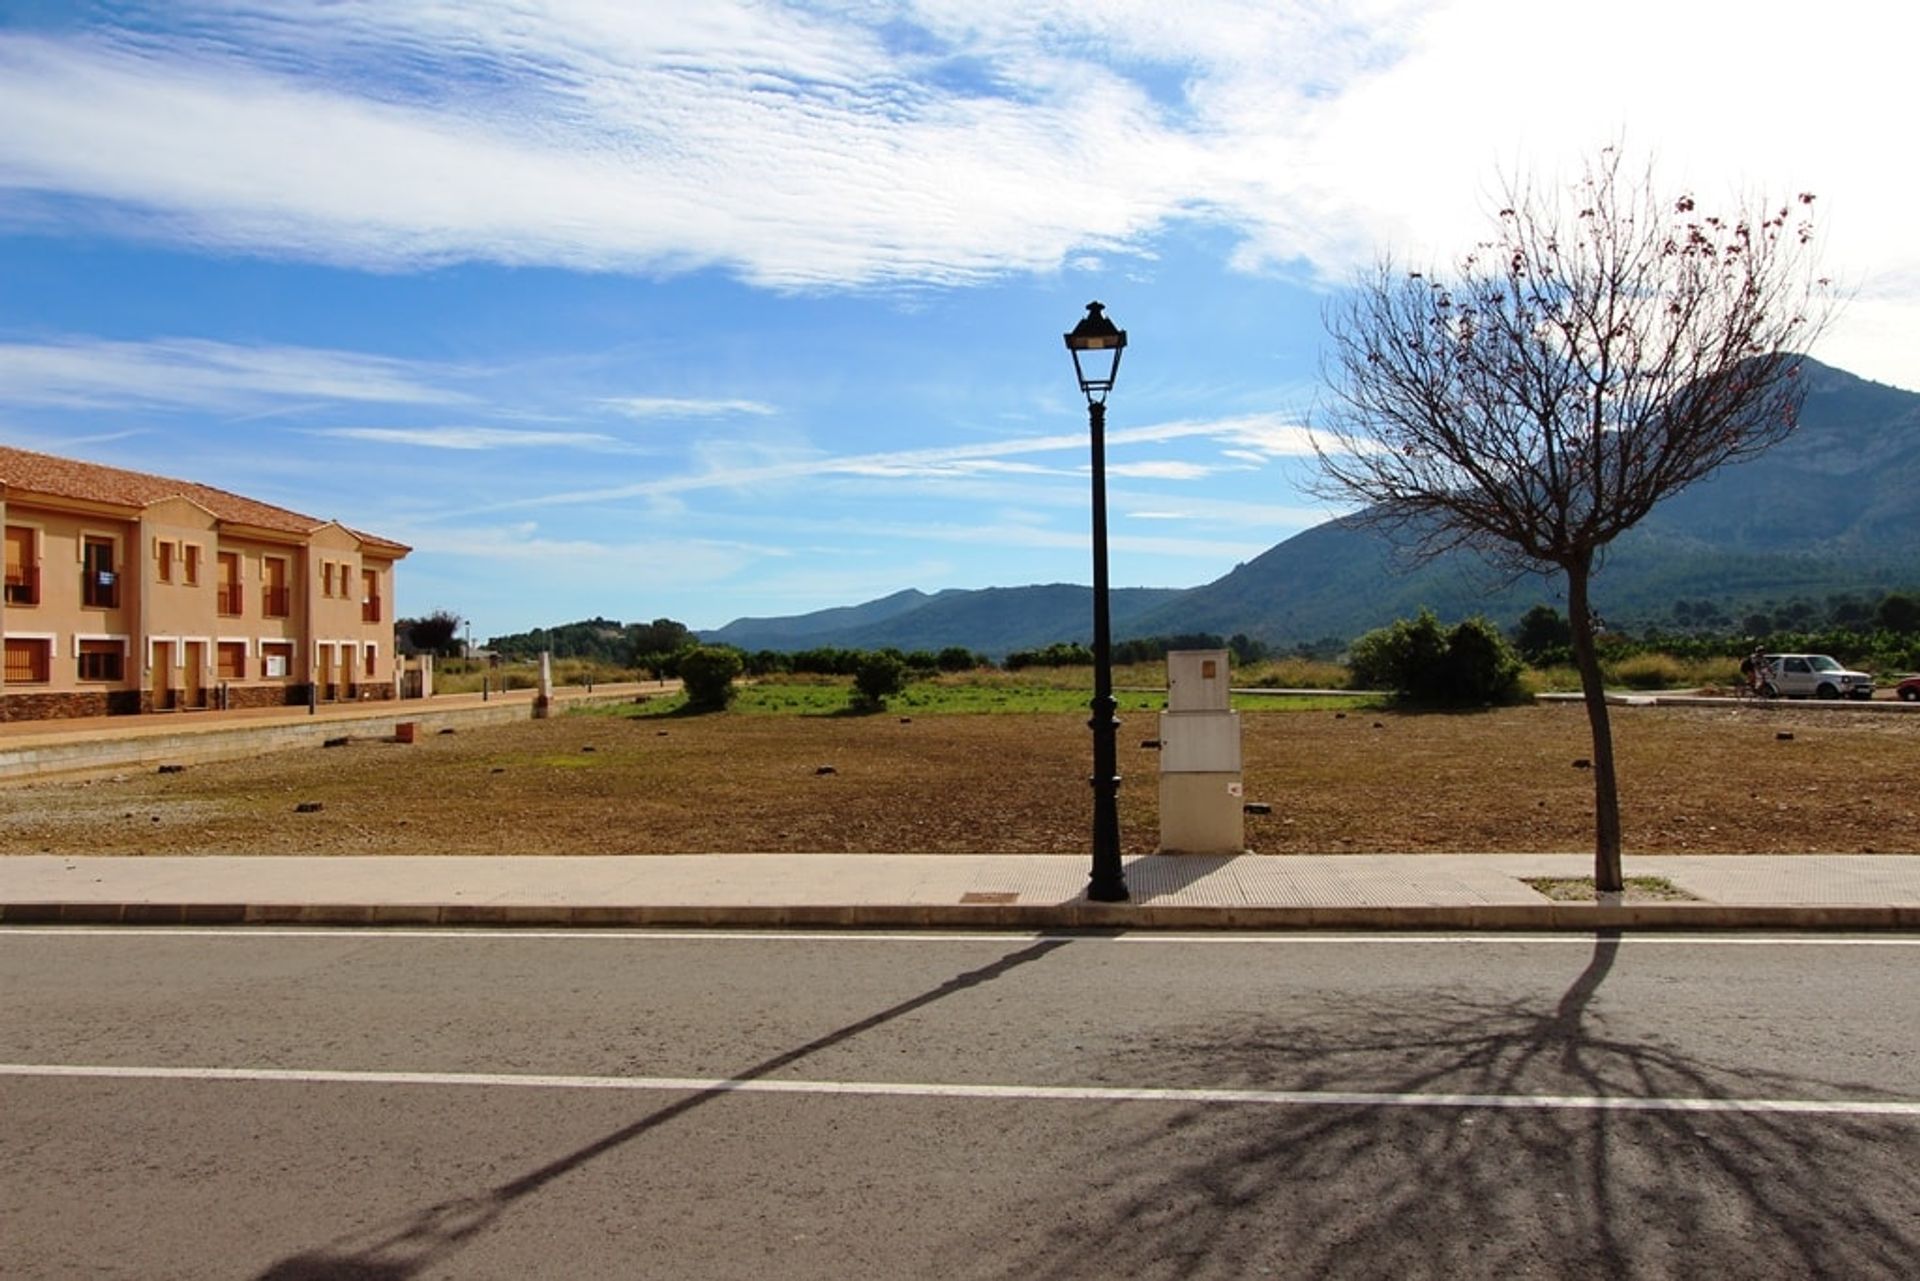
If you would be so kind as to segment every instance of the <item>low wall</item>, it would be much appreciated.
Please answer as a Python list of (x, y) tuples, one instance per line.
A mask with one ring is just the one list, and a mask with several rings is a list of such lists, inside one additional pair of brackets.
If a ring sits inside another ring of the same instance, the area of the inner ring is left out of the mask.
[[(445, 728), (464, 728), (532, 719), (534, 702), (529, 698), (434, 709), (430, 702), (383, 702), (380, 710), (358, 715), (340, 706), (325, 707), (320, 716), (266, 723), (203, 722), (171, 731), (154, 731), (48, 742), (12, 744), (0, 739), (0, 780), (106, 772), (132, 767), (238, 759), (276, 751), (322, 746), (328, 739), (343, 737), (392, 737), (399, 722), (416, 722), (422, 738)], [(568, 698), (563, 706), (629, 701), (631, 693), (610, 693), (606, 695)], [(139, 718), (143, 728), (154, 718)]]

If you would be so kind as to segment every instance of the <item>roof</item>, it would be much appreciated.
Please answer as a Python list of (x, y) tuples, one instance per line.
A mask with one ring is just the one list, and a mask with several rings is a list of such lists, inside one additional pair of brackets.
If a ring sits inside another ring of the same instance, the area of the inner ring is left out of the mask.
[[(204, 508), (219, 521), (303, 535), (312, 533), (329, 522), (206, 485), (0, 445), (0, 479), (10, 490), (139, 508), (171, 498), (183, 498)], [(409, 550), (405, 545), (356, 530), (348, 530), (363, 541), (402, 552)]]

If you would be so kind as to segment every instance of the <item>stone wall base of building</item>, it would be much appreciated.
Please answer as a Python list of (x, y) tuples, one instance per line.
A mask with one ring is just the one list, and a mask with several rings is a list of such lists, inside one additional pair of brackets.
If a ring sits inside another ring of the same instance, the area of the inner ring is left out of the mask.
[(139, 713), (143, 708), (143, 695), (135, 691), (86, 690), (61, 692), (13, 693), (0, 698), (0, 720), (53, 720)]

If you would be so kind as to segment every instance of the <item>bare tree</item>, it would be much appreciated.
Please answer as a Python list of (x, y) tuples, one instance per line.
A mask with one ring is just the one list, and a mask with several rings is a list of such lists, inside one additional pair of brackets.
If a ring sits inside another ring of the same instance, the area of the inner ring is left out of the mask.
[(1421, 557), (1469, 546), (1511, 573), (1564, 573), (1574, 652), (1592, 731), (1596, 818), (1596, 885), (1603, 892), (1623, 889), (1619, 808), (1610, 725), (1596, 649), (1590, 582), (1608, 545), (1667, 497), (1726, 463), (1760, 453), (1792, 431), (1803, 395), (1798, 360), (1831, 314), (1814, 262), (1812, 196), (1717, 216), (1700, 211), (1690, 196), (1659, 200), (1649, 171), (1627, 176), (1611, 147), (1589, 162), (1568, 194), (1509, 181), (1492, 237), (1464, 256), (1444, 279), (1384, 262), (1329, 310), (1331, 406), (1320, 451), (1322, 493), (1365, 504), (1359, 519), (1389, 526)]

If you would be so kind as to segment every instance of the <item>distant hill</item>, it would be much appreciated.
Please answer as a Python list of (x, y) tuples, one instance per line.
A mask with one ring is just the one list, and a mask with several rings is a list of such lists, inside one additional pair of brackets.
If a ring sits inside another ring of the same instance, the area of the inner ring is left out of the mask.
[(785, 651), (839, 643), (831, 638), (842, 633), (878, 624), (914, 611), (936, 599), (923, 592), (911, 588), (861, 605), (832, 608), (798, 616), (737, 619), (720, 628), (699, 633), (703, 641), (737, 646), (746, 650), (772, 649)]
[[(1761, 457), (1730, 466), (1668, 500), (1611, 547), (1592, 587), (1595, 606), (1616, 625), (1668, 621), (1676, 600), (1710, 600), (1732, 618), (1768, 603), (1841, 594), (1877, 594), (1920, 582), (1920, 395), (1876, 384), (1809, 361), (1809, 391), (1798, 430)], [(1277, 644), (1356, 635), (1428, 605), (1445, 620), (1482, 612), (1499, 624), (1509, 624), (1534, 603), (1561, 600), (1558, 579), (1506, 580), (1468, 552), (1413, 566), (1381, 534), (1349, 519), (1311, 528), (1138, 622), (1151, 634), (1180, 631), (1243, 632)]]
[[(1730, 617), (1798, 598), (1822, 601), (1833, 594), (1874, 595), (1920, 585), (1920, 396), (1808, 361), (1809, 392), (1798, 431), (1763, 456), (1725, 469), (1670, 499), (1613, 546), (1594, 582), (1594, 605), (1616, 625), (1669, 622), (1676, 601), (1709, 601)], [(1561, 600), (1558, 580), (1527, 578), (1509, 582), (1466, 553), (1414, 566), (1377, 531), (1348, 519), (1309, 528), (1200, 588), (1118, 590), (1112, 597), (1114, 638), (1200, 632), (1243, 633), (1282, 647), (1329, 638), (1345, 640), (1427, 606), (1448, 621), (1479, 612), (1505, 626), (1536, 603)], [(1091, 589), (1060, 584), (976, 591), (903, 592), (858, 606), (788, 618), (742, 619), (702, 636), (752, 649), (793, 650), (818, 646), (926, 648), (958, 645), (992, 654), (1090, 638)]]
[[(920, 596), (919, 603), (856, 624), (838, 625), (827, 616), (847, 614), (848, 610), (831, 610), (785, 619), (742, 619), (700, 635), (705, 640), (736, 645), (744, 649), (788, 651), (826, 646), (871, 649), (891, 646), (907, 651), (960, 646), (997, 657), (1019, 649), (1042, 647), (1059, 641), (1090, 640), (1092, 595), (1090, 587), (1055, 584), (967, 591), (949, 590), (931, 596), (905, 592), (850, 609), (854, 613), (897, 602), (905, 595)], [(1121, 588), (1109, 594), (1114, 636), (1139, 635), (1137, 620), (1184, 595), (1181, 589)]]

